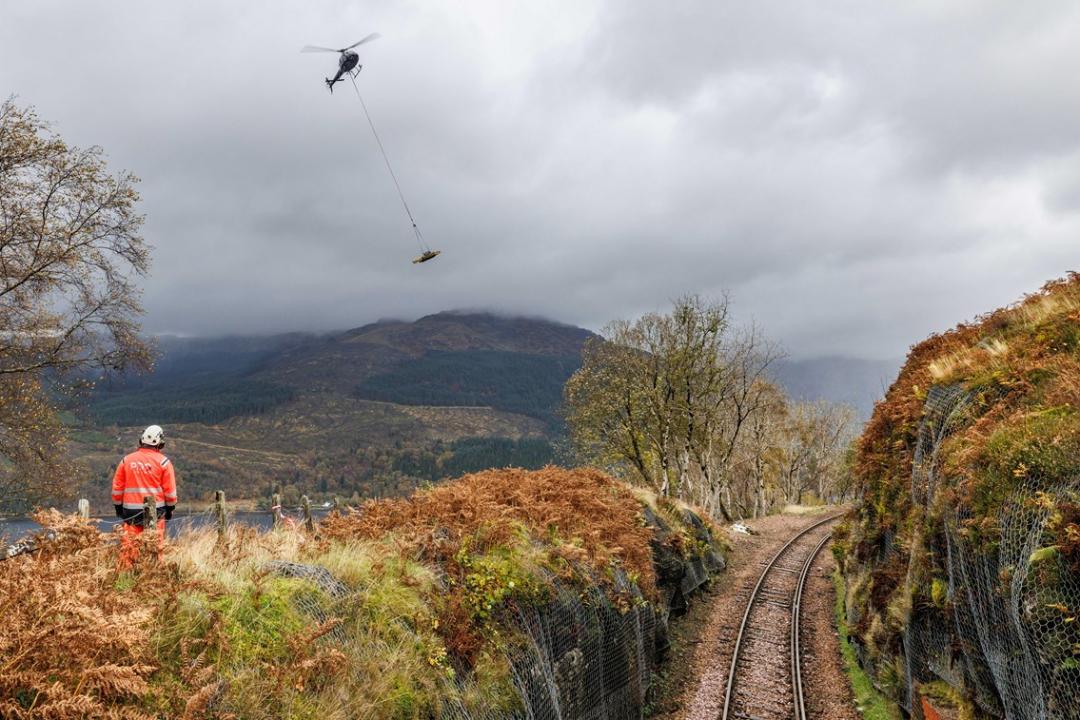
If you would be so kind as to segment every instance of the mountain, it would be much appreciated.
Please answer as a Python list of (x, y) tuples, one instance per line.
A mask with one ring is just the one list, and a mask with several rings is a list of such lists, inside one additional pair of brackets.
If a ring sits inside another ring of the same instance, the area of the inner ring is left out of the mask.
[(159, 338), (160, 359), (153, 374), (120, 378), (95, 392), (76, 436), (76, 453), (90, 461), (95, 479), (86, 490), (90, 498), (104, 503), (103, 477), (144, 424), (166, 424), (170, 452), (180, 469), (189, 497), (204, 497), (221, 488), (232, 498), (265, 497), (279, 486), (291, 497), (303, 492), (319, 496), (396, 494), (441, 477), (496, 466), (539, 467), (555, 459), (555, 445), (564, 433), (557, 412), (565, 380), (579, 367), (581, 349), (590, 331), (538, 318), (506, 317), (488, 313), (443, 312), (413, 321), (382, 321), (339, 333), (198, 339), (169, 337)]
[[(330, 390), (365, 381), (384, 374), (393, 374), (410, 365), (435, 356), (442, 358), (442, 365), (480, 353), (489, 358), (529, 357), (541, 363), (554, 358), (579, 358), (582, 345), (591, 334), (586, 330), (541, 319), (501, 316), (485, 313), (444, 312), (420, 318), (413, 322), (383, 321), (344, 332), (285, 347), (256, 371), (257, 376), (282, 384), (303, 389)], [(494, 366), (506, 364), (493, 359)]]
[[(412, 321), (385, 320), (342, 332), (325, 334), (295, 333), (258, 337), (158, 338), (160, 357), (154, 373), (111, 380), (93, 395), (76, 434), (75, 452), (90, 463), (93, 479), (83, 492), (98, 505), (107, 505), (107, 478), (117, 458), (133, 445), (140, 427), (154, 423), (166, 426), (170, 454), (177, 463), (188, 498), (206, 498), (220, 488), (231, 498), (266, 498), (277, 488), (284, 488), (291, 503), (303, 492), (315, 497), (398, 494), (443, 477), (495, 466), (539, 467), (556, 459), (565, 432), (558, 415), (564, 381), (580, 366), (582, 345), (593, 335), (587, 330), (538, 318), (509, 317), (486, 313), (442, 312)], [(864, 419), (900, 364), (835, 357), (779, 362), (773, 374), (793, 398), (850, 403)]]
[(875, 402), (883, 397), (886, 391), (896, 377), (903, 360), (870, 360), (847, 356), (831, 356), (799, 360), (785, 359), (776, 363), (772, 370), (773, 377), (792, 399), (811, 401), (822, 400), (849, 405), (855, 409), (857, 421), (861, 423), (869, 419)]

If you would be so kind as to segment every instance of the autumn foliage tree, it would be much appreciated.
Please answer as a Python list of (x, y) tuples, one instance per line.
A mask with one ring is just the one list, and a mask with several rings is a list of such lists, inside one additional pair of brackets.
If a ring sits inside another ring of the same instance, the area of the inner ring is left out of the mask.
[(785, 500), (791, 503), (801, 503), (806, 492), (812, 492), (818, 499), (839, 499), (844, 493), (844, 474), (848, 472), (845, 460), (846, 451), (853, 439), (855, 429), (853, 412), (850, 407), (818, 401), (798, 403), (788, 411), (780, 444), (781, 472), (780, 484)]
[(95, 376), (148, 364), (149, 350), (138, 334), (139, 292), (134, 283), (148, 268), (148, 249), (139, 232), (143, 220), (137, 211), (136, 177), (128, 173), (109, 173), (101, 148), (81, 149), (67, 145), (33, 110), (9, 100), (0, 105), (0, 510), (22, 509), (40, 501), (69, 494), (73, 489), (71, 464), (64, 462), (65, 435), (58, 411), (66, 396)]
[(755, 328), (739, 328), (731, 324), (727, 300), (710, 301), (692, 295), (676, 301), (669, 313), (649, 313), (632, 322), (616, 321), (584, 346), (582, 367), (565, 385), (565, 414), (572, 441), (581, 459), (641, 483), (663, 496), (671, 496), (692, 502), (720, 519), (761, 515), (786, 502), (798, 502), (809, 489), (820, 498), (830, 497), (841, 463), (851, 411), (823, 403), (793, 405), (768, 375), (780, 351)]
[(779, 353), (756, 329), (737, 329), (730, 323), (726, 298), (715, 302), (692, 296), (677, 300), (670, 313), (649, 313), (633, 322), (617, 321), (607, 326), (602, 337), (588, 342), (583, 353), (583, 366), (568, 382), (565, 389), (566, 417), (574, 443), (585, 460), (618, 471), (622, 468), (661, 495), (678, 496), (696, 503), (719, 516), (728, 517), (731, 472), (738, 447), (752, 417), (766, 405), (770, 387), (764, 375)]

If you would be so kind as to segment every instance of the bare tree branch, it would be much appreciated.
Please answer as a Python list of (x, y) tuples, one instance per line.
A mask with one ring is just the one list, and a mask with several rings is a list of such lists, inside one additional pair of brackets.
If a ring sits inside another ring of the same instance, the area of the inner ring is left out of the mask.
[(63, 460), (65, 434), (51, 401), (65, 377), (85, 377), (129, 366), (147, 366), (150, 350), (139, 337), (137, 319), (141, 312), (133, 280), (146, 272), (149, 251), (139, 232), (143, 219), (137, 212), (136, 178), (127, 173), (109, 174), (100, 148), (69, 148), (30, 108), (20, 108), (9, 100), (0, 105), (0, 459), (0, 509), (10, 509), (71, 492), (73, 468)]

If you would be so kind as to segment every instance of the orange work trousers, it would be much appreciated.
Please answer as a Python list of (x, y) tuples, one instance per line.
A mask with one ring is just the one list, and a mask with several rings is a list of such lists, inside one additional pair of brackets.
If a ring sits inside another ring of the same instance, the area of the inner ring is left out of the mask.
[[(121, 546), (118, 565), (120, 570), (130, 569), (138, 559), (142, 542), (141, 536), (145, 528), (140, 524), (132, 524), (124, 522), (123, 527), (123, 533), (121, 537)], [(162, 559), (165, 535), (165, 519), (161, 518), (157, 520), (157, 556), (159, 561)]]

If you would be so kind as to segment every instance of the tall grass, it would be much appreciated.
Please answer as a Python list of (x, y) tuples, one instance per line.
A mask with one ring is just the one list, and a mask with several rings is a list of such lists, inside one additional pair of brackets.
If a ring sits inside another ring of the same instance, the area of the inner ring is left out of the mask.
[[(604, 584), (617, 567), (655, 593), (650, 546), (652, 536), (641, 517), (642, 504), (625, 487), (598, 472), (549, 469), (535, 472), (501, 471), (466, 477), (401, 501), (373, 502), (360, 514), (330, 520), (315, 536), (288, 529), (264, 533), (233, 524), (222, 541), (213, 529), (192, 530), (169, 542), (159, 564), (152, 534), (146, 532), (143, 558), (132, 572), (117, 572), (117, 538), (99, 532), (85, 521), (53, 512), (37, 518), (56, 535), (40, 552), (0, 563), (0, 677), (0, 720), (179, 717), (260, 720), (273, 718), (380, 719), (439, 717), (449, 702), (476, 710), (512, 710), (518, 703), (505, 650), (517, 640), (502, 619), (518, 604), (543, 603), (551, 591), (548, 578), (555, 575), (570, 583)], [(298, 563), (283, 574), (281, 563)], [(617, 603), (617, 590), (604, 588)]]
[(870, 678), (860, 667), (849, 639), (850, 633), (846, 620), (845, 598), (846, 591), (843, 577), (838, 570), (833, 573), (835, 593), (835, 619), (841, 652), (846, 673), (851, 686), (857, 709), (865, 720), (901, 720), (901, 715), (895, 704), (888, 701), (874, 686)]

